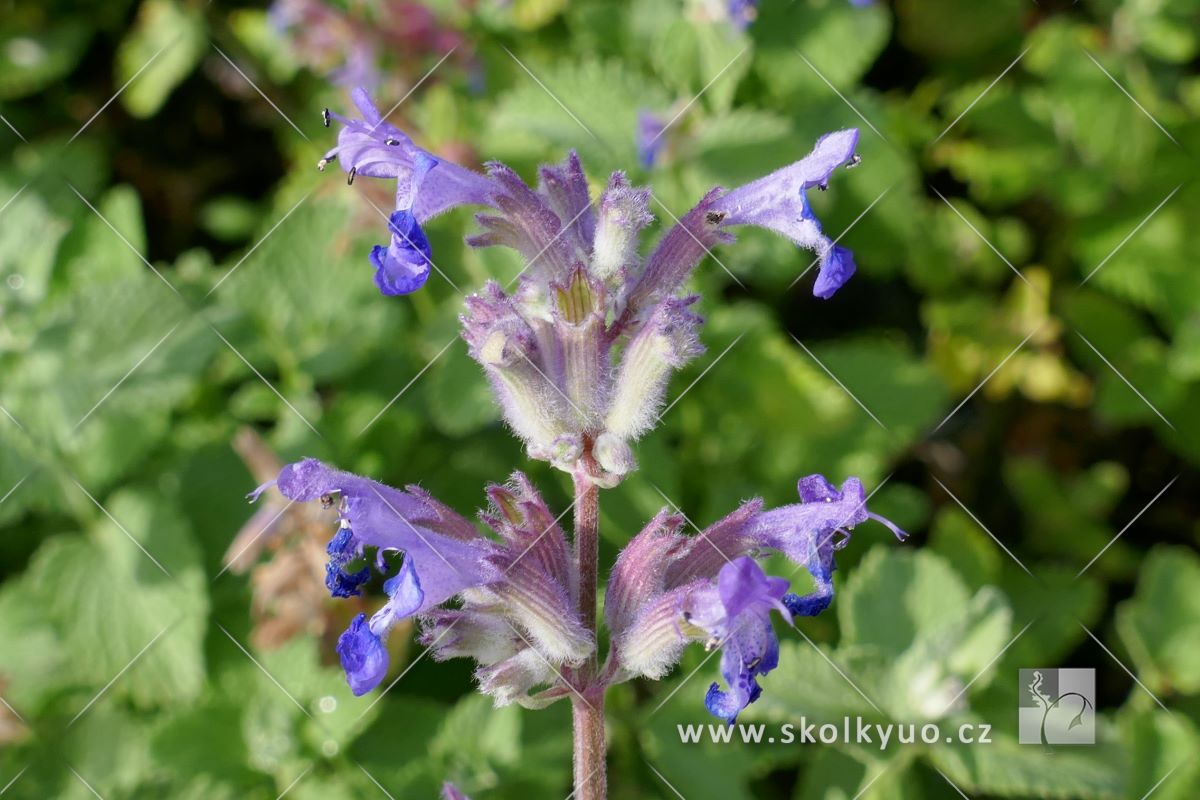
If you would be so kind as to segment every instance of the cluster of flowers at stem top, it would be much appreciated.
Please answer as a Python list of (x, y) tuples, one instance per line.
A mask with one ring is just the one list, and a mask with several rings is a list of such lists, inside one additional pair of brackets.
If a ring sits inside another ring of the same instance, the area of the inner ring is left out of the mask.
[[(358, 695), (374, 689), (389, 671), (386, 638), (399, 620), (415, 616), (434, 659), (474, 658), (480, 688), (500, 702), (539, 707), (575, 693), (593, 693), (631, 677), (665, 677), (690, 641), (722, 649), (721, 675), (704, 698), (710, 713), (730, 722), (760, 694), (757, 678), (776, 667), (779, 652), (770, 612), (787, 619), (820, 613), (832, 600), (834, 557), (854, 526), (875, 517), (902, 537), (902, 531), (868, 511), (862, 482), (850, 477), (837, 487), (818, 474), (799, 479), (797, 503), (767, 510), (759, 500), (749, 501), (696, 536), (680, 533), (682, 518), (664, 509), (633, 537), (610, 571), (604, 606), (612, 646), (600, 668), (581, 668), (596, 656), (597, 635), (581, 608), (579, 567), (565, 532), (532, 483), (520, 473), (486, 489), (488, 508), (479, 515), (489, 534), (418, 487), (394, 489), (307, 458), (285, 467), (274, 482), (286, 498), (336, 507), (339, 524), (329, 546), (327, 585), (335, 597), (357, 596), (377, 572), (388, 600), (373, 616), (357, 616), (336, 647), (351, 688)], [(492, 385), (505, 419), (532, 456), (573, 474), (576, 482), (610, 488), (636, 468), (631, 444), (656, 424), (669, 377), (702, 351), (695, 297), (682, 292), (688, 276), (711, 248), (733, 241), (730, 226), (757, 225), (782, 233), (820, 257), (813, 294), (828, 299), (854, 274), (853, 256), (826, 237), (806, 198), (809, 189), (824, 189), (837, 168), (856, 165), (857, 130), (830, 132), (803, 159), (737, 189), (710, 191), (642, 258), (638, 238), (650, 221), (649, 193), (615, 172), (595, 202), (577, 156), (541, 169), (534, 189), (503, 164), (490, 163), (484, 175), (435, 157), (386, 121), (361, 89), (353, 95), (362, 118), (335, 117), (343, 126), (322, 167), (336, 159), (348, 174), (396, 181), (396, 208), (390, 219), (390, 241), (369, 253), (378, 287), (386, 296), (414, 292), (429, 276), (432, 254), (422, 223), (460, 203), (486, 207), (470, 245), (514, 247), (527, 262), (511, 293), (494, 282), (467, 298), (461, 333)], [(793, 594), (787, 579), (765, 575), (757, 559), (781, 552), (811, 576), (811, 587)]]

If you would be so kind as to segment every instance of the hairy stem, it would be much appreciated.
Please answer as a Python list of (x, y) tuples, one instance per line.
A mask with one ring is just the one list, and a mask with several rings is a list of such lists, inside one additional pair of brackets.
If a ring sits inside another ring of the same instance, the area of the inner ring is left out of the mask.
[[(594, 634), (597, 630), (596, 615), (596, 602), (598, 575), (599, 497), (599, 489), (587, 474), (575, 473), (574, 478), (574, 533), (576, 557), (580, 579), (579, 592), (579, 604), (582, 621), (585, 628)], [(582, 459), (584, 469), (594, 469), (594, 459), (588, 452)], [(592, 658), (592, 665), (594, 673), (595, 656)]]
[(602, 691), (586, 697), (573, 697), (574, 769), (574, 789), (573, 800), (604, 800), (606, 796), (605, 728)]
[[(579, 692), (573, 699), (574, 769), (574, 800), (603, 800), (606, 796), (606, 754), (603, 686), (593, 686), (596, 676), (596, 659), (595, 655), (577, 672)], [(597, 594), (599, 517), (599, 489), (587, 475), (595, 470), (594, 461), (589, 451), (583, 456), (582, 471), (575, 474), (574, 526), (576, 557), (580, 579), (579, 594), (579, 607), (583, 625), (595, 635), (597, 628), (596, 598)]]

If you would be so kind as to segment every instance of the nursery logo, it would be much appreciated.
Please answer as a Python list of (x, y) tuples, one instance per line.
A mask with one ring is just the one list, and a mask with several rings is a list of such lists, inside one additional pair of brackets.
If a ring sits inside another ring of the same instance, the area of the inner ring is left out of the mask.
[(1095, 744), (1095, 669), (1020, 669), (1019, 742), (1025, 744)]

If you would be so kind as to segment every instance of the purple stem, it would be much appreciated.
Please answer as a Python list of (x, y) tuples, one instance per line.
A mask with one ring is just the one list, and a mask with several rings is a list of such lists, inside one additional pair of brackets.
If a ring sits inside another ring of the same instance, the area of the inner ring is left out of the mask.
[[(594, 657), (577, 671), (579, 691), (572, 699), (574, 746), (574, 800), (603, 800), (606, 796), (606, 755), (603, 684), (596, 680), (596, 661)], [(596, 631), (596, 602), (598, 573), (599, 489), (589, 476), (598, 470), (589, 447), (581, 461), (580, 468), (574, 475), (574, 525), (576, 556), (580, 579), (579, 598), (580, 615), (584, 625), (594, 635)]]

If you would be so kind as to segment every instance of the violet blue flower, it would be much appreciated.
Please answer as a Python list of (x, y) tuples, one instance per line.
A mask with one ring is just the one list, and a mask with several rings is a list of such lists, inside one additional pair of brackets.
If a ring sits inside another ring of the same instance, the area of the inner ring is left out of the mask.
[(334, 598), (346, 598), (360, 595), (360, 586), (370, 579), (370, 568), (366, 567), (352, 573), (345, 570), (345, 565), (358, 557), (357, 549), (352, 532), (348, 526), (342, 526), (327, 545), (327, 552), (329, 559), (326, 566), (326, 585)]
[[(839, 490), (818, 474), (798, 481), (801, 503), (765, 511), (758, 499), (743, 504), (739, 509), (695, 536), (682, 536), (678, 531), (683, 518), (664, 510), (620, 553), (609, 580), (605, 603), (605, 616), (612, 634), (620, 679), (642, 676), (657, 679), (666, 676), (690, 641), (705, 640), (715, 646), (737, 631), (721, 621), (736, 618), (749, 620), (723, 653), (722, 668), (729, 689), (712, 688), (706, 702), (713, 713), (729, 721), (758, 695), (757, 677), (774, 668), (778, 649), (766, 618), (773, 607), (787, 618), (816, 615), (828, 607), (833, 595), (834, 552), (848, 541), (848, 529), (869, 519), (877, 519), (903, 539), (904, 533), (890, 522), (866, 510), (861, 481), (849, 478)], [(817, 588), (803, 596), (787, 592), (787, 581), (763, 576), (760, 569), (747, 566), (753, 556), (774, 550), (782, 552), (809, 572)]]
[(706, 694), (705, 703), (710, 713), (732, 725), (740, 711), (760, 697), (761, 691), (756, 679), (778, 666), (779, 644), (770, 621), (770, 611), (778, 611), (789, 624), (792, 616), (782, 601), (789, 584), (787, 579), (767, 576), (755, 560), (745, 555), (725, 564), (719, 572), (715, 586), (693, 593), (682, 611), (685, 623), (705, 631), (709, 637), (707, 647), (722, 647), (721, 672), (729, 689), (723, 691), (715, 681)]
[[(492, 506), (480, 517), (498, 535), (502, 543), (483, 559), (486, 582), (463, 595), (461, 609), (435, 609), (422, 614), (422, 643), (428, 646), (435, 660), (469, 656), (479, 664), (476, 675), (482, 691), (493, 696), (498, 706), (515, 702), (534, 709), (568, 696), (572, 690), (561, 682), (561, 668), (577, 666), (595, 650), (595, 637), (584, 627), (578, 613), (579, 579), (564, 533), (538, 492), (524, 475), (515, 472), (509, 485), (493, 485), (487, 490)], [(530, 692), (539, 685), (549, 686), (538, 695)]]
[(740, 31), (744, 30), (756, 19), (758, 11), (758, 0), (727, 0), (727, 13), (731, 26)]
[(352, 621), (350, 626), (339, 638), (336, 649), (350, 688), (357, 697), (374, 689), (385, 678), (388, 668), (388, 653), (382, 640), (367, 624), (365, 614), (359, 613)]
[[(365, 556), (365, 547), (376, 550), (374, 561), (380, 572), (386, 571), (385, 553), (403, 553), (403, 562), (398, 571), (383, 584), (389, 601), (367, 622), (361, 614), (339, 640), (338, 648), (352, 691), (360, 695), (377, 685), (387, 671), (387, 652), (382, 641), (399, 620), (433, 609), (466, 589), (485, 583), (483, 559), (495, 550), (494, 545), (480, 537), (473, 524), (416, 490), (403, 491), (331, 468), (312, 458), (285, 466), (274, 483), (285, 497), (298, 503), (320, 499), (324, 505), (337, 506), (340, 524), (328, 547), (327, 584), (334, 598), (358, 595), (361, 587), (370, 577), (370, 566), (349, 574), (345, 565)], [(254, 496), (268, 487), (263, 485)]]
[(325, 154), (317, 166), (321, 170), (335, 157), (352, 182), (358, 176), (396, 180), (395, 210), (388, 221), (392, 239), (387, 246), (377, 246), (369, 253), (377, 284), (384, 295), (400, 295), (410, 293), (421, 287), (428, 278), (431, 264), (430, 244), (419, 223), (459, 204), (491, 205), (494, 186), (488, 178), (450, 162), (438, 159), (418, 146), (404, 133), (384, 119), (363, 88), (356, 88), (351, 95), (363, 119), (352, 119), (331, 113), (326, 116), (342, 123), (337, 146)]
[(799, 246), (814, 251), (820, 259), (820, 271), (813, 290), (815, 296), (828, 299), (855, 273), (855, 265), (851, 251), (834, 244), (823, 232), (821, 225), (810, 207), (806, 192), (812, 188), (825, 189), (834, 170), (843, 165), (855, 166), (860, 160), (855, 152), (860, 132), (854, 128), (823, 135), (808, 156), (765, 177), (723, 194), (711, 204), (711, 213), (718, 216), (721, 226), (754, 225), (771, 229), (788, 237)]
[(665, 142), (663, 135), (669, 123), (663, 116), (645, 109), (641, 109), (637, 115), (637, 121), (636, 144), (640, 163), (645, 169), (649, 169), (655, 165), (659, 154)]

